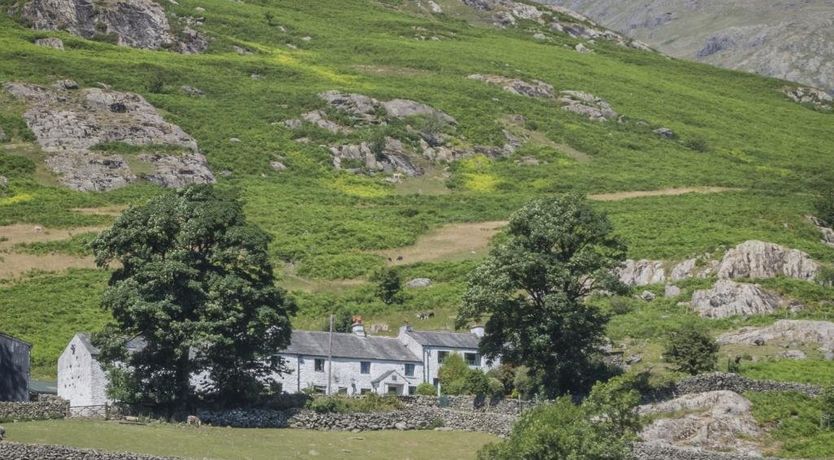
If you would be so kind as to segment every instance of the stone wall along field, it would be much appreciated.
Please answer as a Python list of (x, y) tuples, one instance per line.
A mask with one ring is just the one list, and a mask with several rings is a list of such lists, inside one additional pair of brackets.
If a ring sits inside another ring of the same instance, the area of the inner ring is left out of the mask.
[(635, 460), (755, 460), (777, 460), (775, 459), (726, 453), (706, 451), (699, 449), (689, 449), (681, 448), (665, 445), (645, 443), (636, 443), (633, 448), (632, 455)]
[(0, 442), (0, 458), (4, 459), (27, 460), (174, 460), (177, 458), (171, 457), (158, 457), (127, 453), (103, 452), (95, 450), (70, 448), (62, 446), (48, 445), (26, 444), (10, 442)]
[(0, 422), (9, 421), (21, 421), (51, 419), (61, 419), (67, 416), (69, 409), (69, 402), (59, 398), (51, 397), (33, 402), (0, 402)]

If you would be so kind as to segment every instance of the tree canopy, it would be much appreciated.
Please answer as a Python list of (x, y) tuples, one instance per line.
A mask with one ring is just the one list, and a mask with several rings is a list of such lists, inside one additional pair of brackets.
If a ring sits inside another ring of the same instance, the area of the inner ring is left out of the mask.
[(500, 357), (505, 362), (528, 367), (534, 378), (550, 396), (567, 392), (579, 392), (587, 390), (596, 378), (597, 367), (593, 359), (601, 345), (607, 318), (596, 308), (585, 303), (584, 298), (599, 286), (610, 284), (613, 279), (612, 271), (625, 258), (625, 245), (611, 233), (613, 228), (606, 216), (596, 211), (581, 197), (574, 195), (534, 200), (511, 216), (503, 243), (492, 248), (487, 258), (471, 275), (457, 322), (459, 326), (486, 318), (485, 336), (481, 343), (481, 352), (488, 358)]
[[(103, 307), (112, 312), (114, 323), (96, 338), (104, 363), (122, 362), (120, 381), (136, 399), (171, 407), (186, 405), (194, 392), (191, 381), (194, 375), (208, 376), (201, 390), (229, 403), (241, 401), (269, 381), (268, 375), (282, 370), (282, 363), (272, 356), (290, 343), (290, 318), (296, 307), (276, 285), (268, 251), (269, 235), (245, 219), (242, 203), (234, 193), (201, 184), (158, 196), (144, 205), (130, 208), (107, 230), (92, 243), (98, 267), (116, 266), (102, 300)], [(139, 336), (145, 345), (141, 351), (128, 353), (125, 349), (125, 339)]]
[(677, 365), (677, 370), (694, 375), (715, 370), (717, 363), (719, 345), (714, 338), (707, 333), (693, 326), (686, 326), (670, 333), (665, 350), (664, 355), (668, 361)]

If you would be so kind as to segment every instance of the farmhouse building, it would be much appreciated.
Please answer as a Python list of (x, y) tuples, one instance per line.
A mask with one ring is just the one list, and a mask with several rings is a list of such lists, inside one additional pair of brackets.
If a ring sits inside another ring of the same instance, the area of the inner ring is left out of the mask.
[[(57, 392), (58, 396), (70, 402), (71, 407), (102, 406), (108, 403), (107, 390), (108, 379), (98, 359), (99, 350), (92, 344), (88, 335), (84, 333), (77, 333), (71, 340), (59, 358), (58, 367)], [(126, 343), (128, 351), (136, 351), (144, 347), (144, 341), (140, 338), (135, 338)]]
[(0, 401), (29, 401), (30, 360), (31, 344), (0, 332)]
[[(369, 393), (406, 395), (413, 394), (420, 383), (437, 384), (438, 368), (449, 353), (460, 353), (472, 368), (488, 370), (498, 363), (483, 360), (477, 350), (484, 329), (478, 327), (467, 333), (413, 331), (409, 326), (402, 327), (397, 337), (367, 336), (360, 320), (354, 324), (352, 333), (336, 333), (296, 330), (292, 332), (290, 346), (276, 354), (284, 360), (288, 372), (272, 376), (281, 386), (282, 392), (293, 393), (305, 391), (339, 393), (354, 395)], [(58, 368), (58, 395), (69, 401), (72, 407), (104, 405), (110, 402), (106, 394), (107, 377), (97, 359), (98, 351), (89, 340), (87, 335), (78, 333), (70, 342), (59, 359)], [(128, 342), (128, 350), (138, 351), (145, 344), (140, 338)], [(196, 386), (203, 381), (196, 378), (191, 379)]]
[(329, 392), (353, 395), (368, 393), (408, 395), (413, 394), (420, 383), (438, 384), (438, 370), (443, 360), (452, 352), (462, 355), (470, 367), (488, 370), (498, 364), (481, 359), (477, 349), (484, 330), (478, 327), (467, 333), (414, 331), (408, 326), (402, 326), (396, 338), (367, 336), (361, 322), (354, 324), (352, 333), (332, 333), (332, 346), (329, 332), (303, 331), (293, 331), (290, 347), (278, 354), (283, 358), (291, 372), (275, 377), (281, 384), (284, 392), (293, 393), (304, 391), (328, 393), (328, 380), (330, 385)]

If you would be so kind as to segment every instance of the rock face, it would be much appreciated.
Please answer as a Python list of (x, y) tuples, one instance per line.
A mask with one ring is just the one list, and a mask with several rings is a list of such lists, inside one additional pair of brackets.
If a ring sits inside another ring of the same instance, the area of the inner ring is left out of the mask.
[(422, 174), (422, 169), (412, 164), (409, 154), (401, 142), (390, 137), (386, 137), (383, 145), (379, 147), (377, 152), (369, 143), (353, 144), (331, 147), (330, 151), (333, 156), (333, 164), (336, 169), (365, 169), (372, 172), (392, 173), (396, 172), (411, 176), (416, 176)]
[(718, 341), (721, 345), (732, 344), (763, 345), (775, 342), (784, 343), (792, 343), (804, 345), (817, 345), (822, 349), (834, 351), (834, 323), (823, 321), (797, 320), (780, 320), (770, 326), (764, 327), (747, 327), (733, 332), (729, 332), (719, 336)]
[(205, 158), (199, 154), (196, 141), (179, 127), (164, 120), (154, 107), (139, 95), (97, 88), (78, 89), (76, 82), (65, 80), (57, 83), (51, 88), (21, 83), (7, 83), (4, 87), (6, 91), (26, 103), (27, 107), (24, 118), (42, 149), (48, 153), (45, 164), (59, 176), (62, 183), (75, 190), (88, 191), (104, 191), (124, 186), (138, 179), (121, 155), (106, 155), (97, 150), (113, 143), (122, 143), (152, 150), (162, 145), (181, 149), (187, 153), (181, 156), (153, 154), (139, 156), (138, 160), (149, 164), (153, 170), (148, 179), (161, 185), (177, 187), (191, 183), (203, 183), (214, 182), (214, 177), (208, 169)]
[(831, 110), (834, 106), (834, 97), (822, 90), (808, 87), (787, 87), (782, 90), (788, 97), (795, 102), (803, 104), (810, 104), (822, 110)]
[(758, 285), (737, 283), (730, 280), (719, 280), (712, 289), (695, 291), (692, 298), (691, 306), (700, 316), (708, 318), (724, 318), (734, 316), (745, 316), (771, 314), (778, 309), (782, 303), (781, 299), (777, 296), (761, 289)]
[(506, 91), (514, 94), (537, 98), (554, 98), (554, 90), (553, 86), (541, 81), (537, 80), (529, 82), (523, 80), (494, 75), (489, 75), (473, 74), (467, 78), (480, 81), (490, 84), (498, 86)]
[(616, 119), (618, 115), (606, 101), (591, 94), (578, 91), (560, 91), (559, 101), (563, 110), (575, 113), (595, 121), (603, 122)]
[(149, 49), (173, 48), (185, 52), (199, 52), (205, 49), (204, 44), (196, 43), (205, 39), (194, 40), (200, 35), (188, 27), (179, 42), (174, 35), (163, 8), (159, 4), (149, 0), (119, 0), (108, 2), (99, 2), (91, 0), (32, 0), (24, 5), (21, 15), (36, 30), (63, 30), (88, 39), (103, 35), (113, 36), (119, 45)]
[(761, 2), (745, 0), (538, 0), (543, 3), (557, 4), (577, 10), (605, 26), (626, 34), (631, 38), (645, 41), (672, 56), (700, 61), (723, 67), (742, 70), (801, 83), (829, 91), (834, 89), (834, 31), (832, 27), (831, 4), (826, 0), (813, 0), (802, 2)]
[(747, 241), (728, 251), (725, 255), (718, 268), (718, 278), (770, 278), (780, 276), (809, 280), (814, 280), (820, 266), (805, 253), (797, 250), (785, 248), (776, 244), (759, 241)]
[(633, 260), (627, 260), (622, 268), (619, 269), (619, 276), (620, 282), (629, 286), (644, 286), (662, 283), (666, 280), (665, 269), (662, 261), (641, 260), (637, 261)]
[(691, 258), (683, 261), (675, 265), (672, 270), (670, 277), (673, 282), (695, 277), (700, 278), (705, 278), (713, 275), (717, 269), (718, 261), (708, 259), (699, 264), (699, 259), (695, 258)]
[(676, 413), (686, 413), (682, 416), (673, 418), (659, 418), (644, 428), (640, 435), (642, 439), (648, 443), (664, 444), (682, 447), (691, 447), (723, 451), (730, 450), (740, 453), (751, 455), (759, 454), (757, 446), (749, 440), (761, 436), (762, 432), (751, 413), (751, 402), (733, 391), (712, 391), (710, 392), (685, 395), (672, 400), (639, 407), (638, 412), (642, 415), (654, 415), (662, 417), (665, 413), (670, 417)]

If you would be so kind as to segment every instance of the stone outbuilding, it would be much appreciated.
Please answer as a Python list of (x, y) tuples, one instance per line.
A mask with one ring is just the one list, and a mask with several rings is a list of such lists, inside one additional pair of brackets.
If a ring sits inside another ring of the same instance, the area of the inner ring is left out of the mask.
[(29, 401), (30, 362), (31, 344), (6, 334), (0, 333), (0, 401)]

